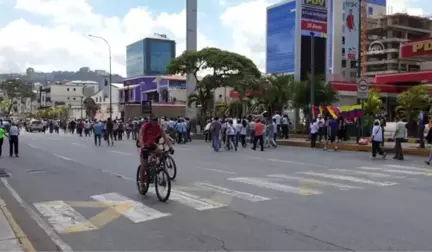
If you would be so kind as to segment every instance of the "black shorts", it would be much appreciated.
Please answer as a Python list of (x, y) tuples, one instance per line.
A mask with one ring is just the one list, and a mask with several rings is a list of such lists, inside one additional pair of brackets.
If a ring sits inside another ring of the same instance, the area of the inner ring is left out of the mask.
[(149, 155), (156, 150), (157, 146), (156, 144), (153, 144), (145, 148), (142, 148), (141, 150), (141, 154), (140, 154), (143, 159), (148, 159)]

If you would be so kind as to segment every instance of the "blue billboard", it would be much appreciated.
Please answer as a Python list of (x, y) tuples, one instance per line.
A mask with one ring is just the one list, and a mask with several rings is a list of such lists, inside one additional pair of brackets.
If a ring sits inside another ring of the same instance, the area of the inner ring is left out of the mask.
[(367, 0), (365, 1), (369, 4), (373, 4), (382, 6), (386, 6), (386, 2), (388, 1), (385, 0)]
[(266, 9), (267, 13), (266, 56), (266, 72), (272, 74), (282, 74), (295, 73), (296, 66), (295, 57), (296, 26), (296, 1), (286, 3)]

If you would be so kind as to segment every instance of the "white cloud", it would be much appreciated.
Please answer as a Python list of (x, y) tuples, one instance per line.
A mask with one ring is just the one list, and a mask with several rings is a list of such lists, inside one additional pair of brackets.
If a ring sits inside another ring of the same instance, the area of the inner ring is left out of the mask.
[[(124, 17), (106, 17), (95, 13), (87, 0), (16, 0), (15, 8), (29, 12), (51, 21), (53, 25), (45, 26), (39, 25), (22, 18), (11, 22), (0, 30), (0, 72), (22, 71), (31, 66), (38, 70), (77, 70), (82, 66), (88, 66), (94, 69), (108, 69), (108, 49), (102, 41), (88, 37), (88, 33), (106, 38), (112, 47), (113, 59), (113, 72), (125, 74), (125, 57), (126, 45), (147, 36), (152, 36), (155, 32), (164, 33), (177, 42), (177, 54), (185, 50), (186, 16), (185, 10), (175, 13), (162, 13), (157, 15), (153, 13), (146, 7), (139, 7), (131, 9)], [(213, 44), (199, 31), (198, 36), (198, 47), (212, 46)]]

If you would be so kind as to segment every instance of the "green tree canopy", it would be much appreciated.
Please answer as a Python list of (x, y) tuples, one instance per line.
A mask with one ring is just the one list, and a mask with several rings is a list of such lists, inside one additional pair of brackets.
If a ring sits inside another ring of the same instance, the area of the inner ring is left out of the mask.
[(397, 100), (398, 104), (396, 111), (397, 113), (410, 122), (416, 121), (420, 111), (430, 111), (431, 107), (432, 100), (430, 95), (428, 92), (427, 88), (419, 86), (415, 86), (400, 94)]
[(276, 110), (282, 111), (284, 107), (288, 106), (288, 102), (292, 99), (292, 88), (294, 80), (292, 75), (270, 75), (264, 77), (260, 79), (258, 93), (256, 96), (258, 103), (265, 106), (269, 116)]
[(5, 111), (5, 116), (8, 117), (14, 104), (21, 103), (23, 103), (26, 98), (33, 98), (34, 94), (32, 90), (32, 85), (20, 79), (12, 79), (4, 81), (0, 84), (0, 90), (2, 91), (9, 101), (8, 102), (9, 106)]

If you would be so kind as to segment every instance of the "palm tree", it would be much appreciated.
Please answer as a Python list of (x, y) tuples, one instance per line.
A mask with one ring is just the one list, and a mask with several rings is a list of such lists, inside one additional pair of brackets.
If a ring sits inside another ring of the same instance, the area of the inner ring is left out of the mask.
[(198, 84), (196, 88), (195, 93), (190, 94), (188, 97), (188, 104), (186, 105), (190, 106), (195, 103), (196, 106), (200, 106), (201, 107), (200, 111), (200, 115), (205, 117), (208, 116), (208, 111), (211, 110), (213, 103), (214, 98), (213, 95), (213, 91), (206, 86), (205, 83), (202, 82)]

